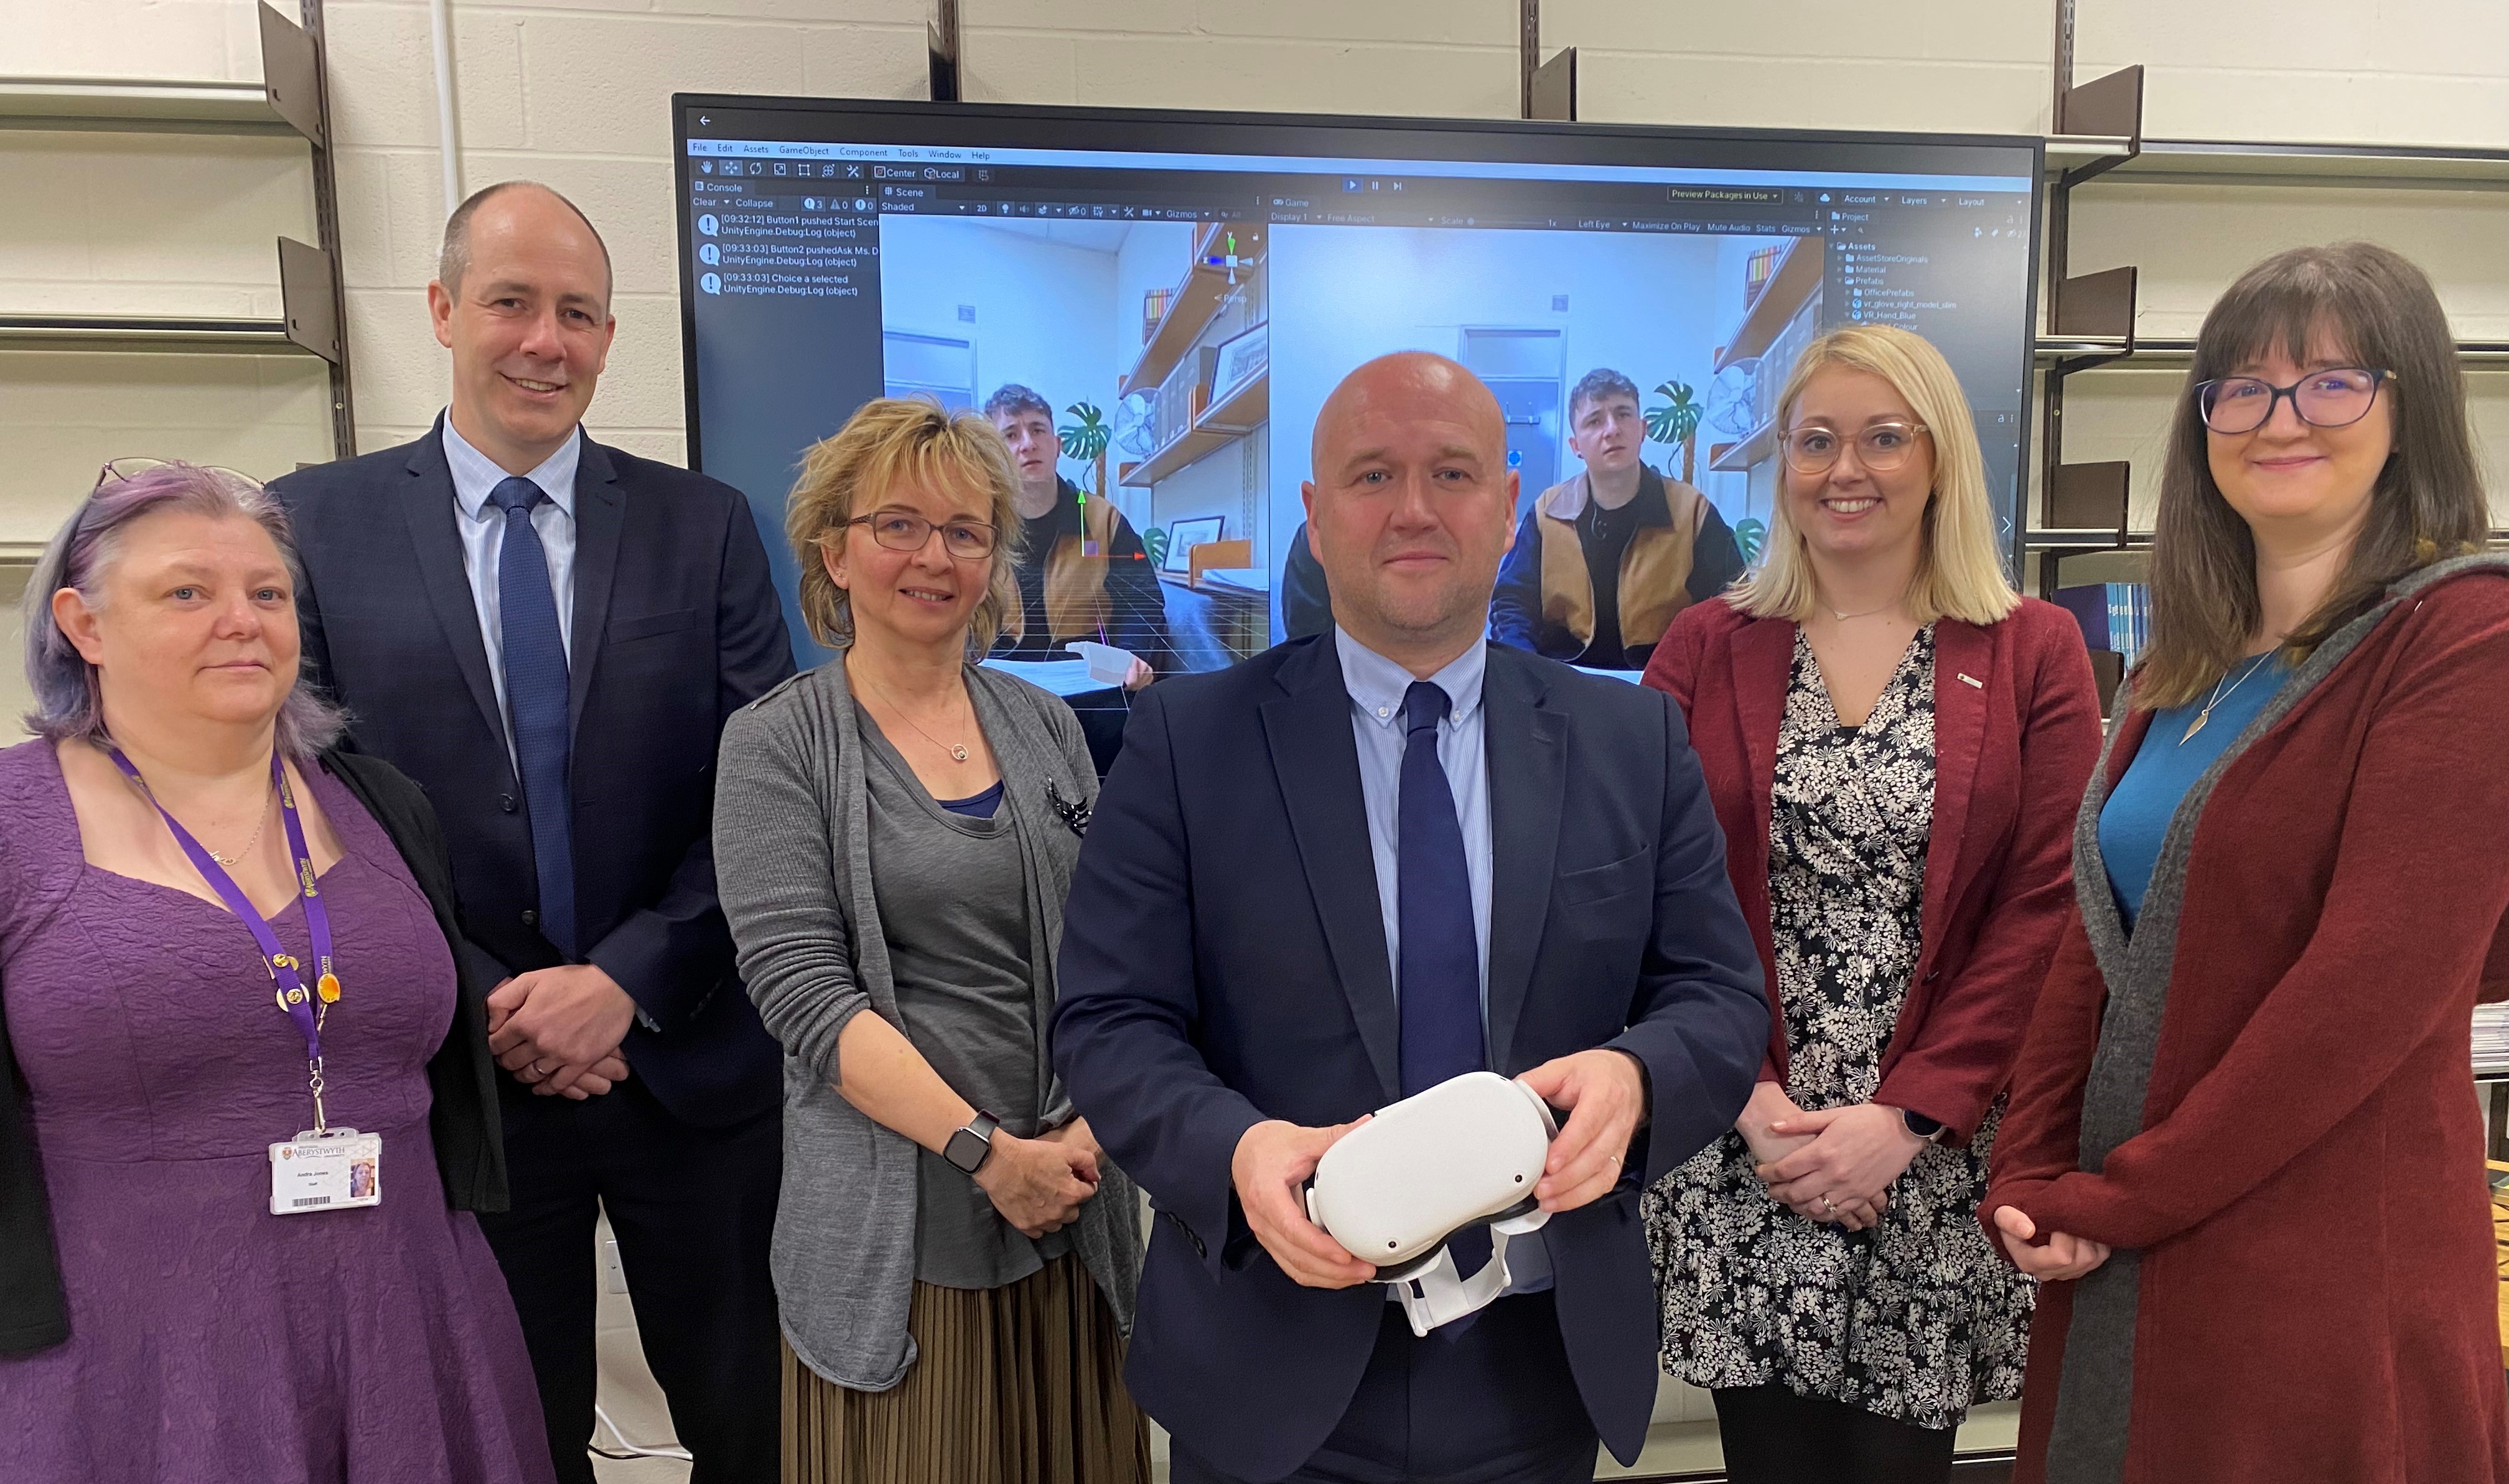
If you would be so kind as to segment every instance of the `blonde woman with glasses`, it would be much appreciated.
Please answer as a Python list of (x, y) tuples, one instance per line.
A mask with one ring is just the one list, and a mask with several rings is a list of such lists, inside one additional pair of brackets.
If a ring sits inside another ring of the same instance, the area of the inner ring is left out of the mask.
[(806, 455), (786, 522), (811, 634), (840, 654), (734, 716), (722, 745), (715, 821), (718, 877), (745, 983), (787, 1056), (784, 1177), (772, 1256), (785, 1336), (786, 1484), (1147, 1484), (1146, 1428), (1119, 1379), (1141, 1253), (1135, 1188), (1106, 1159), (1049, 1068), (1043, 1038), (1068, 881), (1097, 784), (1075, 716), (1053, 695), (975, 663), (998, 634), (1015, 589), (1016, 474), (1009, 449), (989, 422), (925, 400), (876, 399)]
[(1739, 1484), (1916, 1484), (1949, 1477), (1955, 1429), (1971, 1404), (2019, 1394), (2032, 1286), (1995, 1257), (1975, 1220), (2004, 1087), (2066, 907), (2072, 812), (2098, 750), (2097, 704), (2084, 643), (2070, 614), (2015, 594), (2001, 564), (1979, 449), (1961, 388), (1935, 347), (1894, 327), (1853, 326), (1828, 333), (1803, 352), (1778, 401), (1782, 464), (1766, 563), (1723, 597), (1684, 612), (1657, 649), (1645, 680), (1680, 701), (1728, 842), (1728, 872), (1758, 944), (1773, 1018), (1759, 1086), (1732, 1132), (1651, 1190), (1644, 1207), (1663, 1301), (1665, 1368), (1715, 1394), (1728, 1476)]

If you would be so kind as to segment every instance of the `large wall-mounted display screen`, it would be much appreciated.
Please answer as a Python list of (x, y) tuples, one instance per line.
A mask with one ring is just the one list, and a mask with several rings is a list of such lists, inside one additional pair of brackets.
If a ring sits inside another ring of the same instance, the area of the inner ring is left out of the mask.
[(780, 516), (800, 453), (873, 396), (917, 393), (978, 408), (1006, 384), (1032, 389), (1049, 407), (1070, 499), (1111, 502), (1129, 533), (1099, 624), (1159, 632), (1157, 669), (1215, 669), (1287, 636), (1285, 565), (1299, 535), (1312, 420), (1331, 386), (1363, 360), (1400, 349), (1437, 350), (1478, 372), (1499, 395), (1526, 502), (1584, 467), (1569, 400), (1589, 372), (1613, 370), (1638, 392), (1646, 465), (1702, 493), (1746, 551), (1767, 519), (1779, 466), (1770, 409), (1794, 355), (1819, 329), (1857, 320), (1906, 325), (1940, 345), (1969, 394), (2007, 535), (2020, 480), (2032, 324), (2039, 143), (2026, 139), (1741, 133), (1562, 125), (1382, 121), (683, 95), (675, 99), (691, 461), (748, 493), (790, 593)]

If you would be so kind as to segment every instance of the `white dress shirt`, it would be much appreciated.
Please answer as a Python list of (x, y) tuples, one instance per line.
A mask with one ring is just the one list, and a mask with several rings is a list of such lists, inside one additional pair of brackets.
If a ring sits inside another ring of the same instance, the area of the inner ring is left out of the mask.
[[(443, 445), (454, 487), (465, 572), (472, 593), (477, 619), (510, 756), (512, 748), (511, 723), (502, 657), (500, 557), (507, 518), (487, 501), (497, 486), (509, 476), (500, 465), (461, 436), (448, 413), (441, 420)], [(525, 475), (549, 498), (533, 508), (530, 518), (548, 566), (562, 643), (572, 661), (572, 629), (576, 543), (575, 490), (581, 439), (580, 427), (555, 454)]]

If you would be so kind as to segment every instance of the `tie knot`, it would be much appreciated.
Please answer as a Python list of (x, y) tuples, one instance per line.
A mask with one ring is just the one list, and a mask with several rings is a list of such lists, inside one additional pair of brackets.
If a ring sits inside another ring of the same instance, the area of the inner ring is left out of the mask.
[(1407, 734), (1434, 729), (1446, 719), (1451, 706), (1450, 698), (1442, 687), (1432, 682), (1420, 681), (1412, 683), (1406, 692), (1404, 703), (1404, 727)]
[(509, 516), (517, 511), (528, 512), (538, 503), (549, 498), (537, 484), (525, 477), (513, 476), (502, 480), (489, 495), (488, 501)]

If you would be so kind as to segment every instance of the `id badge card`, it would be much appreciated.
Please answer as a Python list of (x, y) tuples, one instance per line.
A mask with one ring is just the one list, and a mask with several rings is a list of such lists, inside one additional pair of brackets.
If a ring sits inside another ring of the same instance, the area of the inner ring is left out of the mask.
[(380, 1134), (361, 1134), (353, 1129), (334, 1129), (325, 1132), (302, 1132), (292, 1140), (270, 1144), (271, 1181), (270, 1211), (275, 1215), (291, 1215), (325, 1210), (373, 1206), (380, 1205)]

